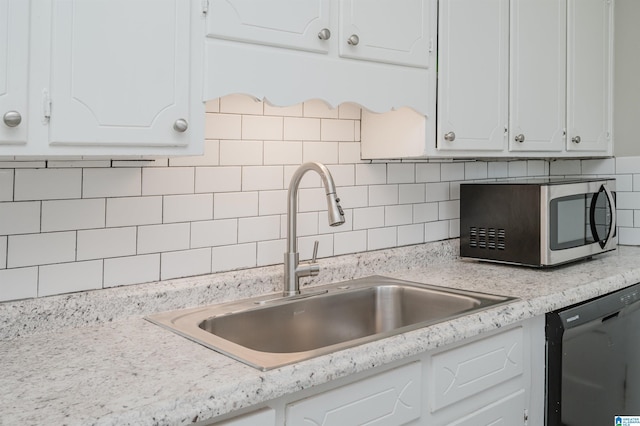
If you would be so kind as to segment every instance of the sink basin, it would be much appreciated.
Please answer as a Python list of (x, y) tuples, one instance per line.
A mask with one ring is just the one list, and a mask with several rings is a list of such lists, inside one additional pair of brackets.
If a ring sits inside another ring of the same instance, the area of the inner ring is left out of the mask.
[(270, 369), (444, 321), (514, 300), (508, 297), (450, 289), (377, 276), (373, 276), (311, 289), (311, 293), (284, 298), (272, 295), (235, 302), (170, 312), (149, 316), (148, 320), (213, 349), (262, 370)]

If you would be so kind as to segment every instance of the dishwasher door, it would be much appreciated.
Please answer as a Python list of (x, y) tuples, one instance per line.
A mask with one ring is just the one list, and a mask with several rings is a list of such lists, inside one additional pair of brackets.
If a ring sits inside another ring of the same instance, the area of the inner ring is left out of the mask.
[(615, 415), (640, 416), (640, 284), (561, 311), (547, 314), (547, 403), (546, 426), (569, 426), (614, 425)]

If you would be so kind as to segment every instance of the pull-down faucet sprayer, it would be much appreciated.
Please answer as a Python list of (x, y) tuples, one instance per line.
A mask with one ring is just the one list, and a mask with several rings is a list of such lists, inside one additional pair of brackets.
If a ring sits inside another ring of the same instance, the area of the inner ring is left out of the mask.
[(316, 171), (321, 177), (326, 192), (329, 226), (339, 226), (345, 222), (344, 213), (339, 203), (334, 182), (329, 170), (325, 165), (315, 162), (309, 162), (301, 165), (292, 176), (288, 191), (287, 217), (288, 221), (287, 238), (287, 251), (284, 256), (284, 288), (283, 297), (300, 294), (299, 283), (299, 278), (305, 276), (316, 276), (319, 272), (319, 265), (316, 261), (318, 244), (316, 240), (312, 261), (299, 263), (299, 254), (297, 250), (297, 195), (300, 182), (304, 174), (310, 170)]

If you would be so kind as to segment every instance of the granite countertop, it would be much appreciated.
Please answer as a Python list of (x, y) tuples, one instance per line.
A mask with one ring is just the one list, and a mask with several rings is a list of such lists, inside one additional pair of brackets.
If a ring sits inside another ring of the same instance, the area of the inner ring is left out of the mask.
[(0, 425), (37, 425), (44, 424), (77, 425), (179, 425), (207, 419), (414, 355), (625, 287), (640, 282), (640, 247), (624, 247), (591, 260), (546, 270), (456, 260), (456, 242), (441, 242), (423, 245), (321, 260), (322, 273), (311, 285), (333, 282), (375, 274), (444, 286), (518, 297), (516, 301), (474, 314), (295, 364), (265, 372), (249, 367), (152, 324), (141, 318), (148, 313), (252, 296), (277, 291), (282, 276), (280, 266), (182, 280), (0, 304), (0, 358), (3, 364), (0, 379)]

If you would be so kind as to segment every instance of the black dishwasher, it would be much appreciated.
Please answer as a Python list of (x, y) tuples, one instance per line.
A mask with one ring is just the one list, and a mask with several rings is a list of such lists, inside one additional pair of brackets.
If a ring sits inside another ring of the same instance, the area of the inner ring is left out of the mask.
[(586, 426), (615, 425), (614, 416), (640, 416), (640, 283), (629, 287), (546, 315), (546, 426)]

